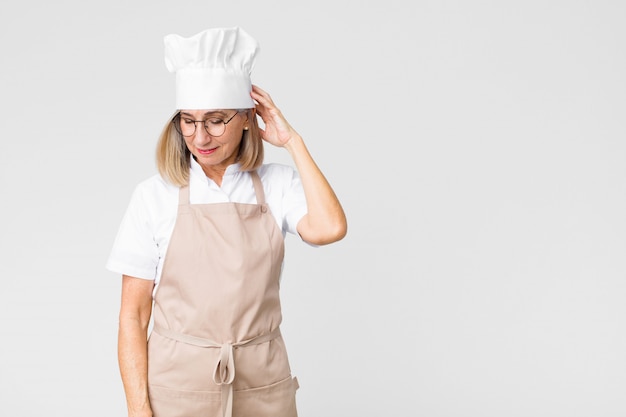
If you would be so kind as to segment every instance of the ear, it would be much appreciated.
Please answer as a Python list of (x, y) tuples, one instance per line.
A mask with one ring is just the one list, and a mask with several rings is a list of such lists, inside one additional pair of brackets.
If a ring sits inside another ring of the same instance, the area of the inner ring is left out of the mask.
[(254, 117), (256, 113), (256, 109), (255, 108), (247, 109), (250, 110), (246, 112), (246, 119), (244, 127), (244, 130), (249, 130), (249, 123), (250, 119), (249, 115), (251, 114), (253, 118)]

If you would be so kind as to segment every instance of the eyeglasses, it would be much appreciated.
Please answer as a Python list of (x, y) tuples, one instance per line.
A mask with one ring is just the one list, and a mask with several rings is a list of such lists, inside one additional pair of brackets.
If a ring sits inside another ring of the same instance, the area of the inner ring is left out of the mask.
[(225, 133), (226, 125), (240, 112), (238, 111), (226, 121), (219, 118), (210, 118), (203, 120), (194, 120), (179, 113), (175, 116), (172, 122), (178, 133), (185, 137), (192, 137), (196, 132), (196, 123), (203, 123), (205, 130), (210, 136), (215, 137), (221, 136)]

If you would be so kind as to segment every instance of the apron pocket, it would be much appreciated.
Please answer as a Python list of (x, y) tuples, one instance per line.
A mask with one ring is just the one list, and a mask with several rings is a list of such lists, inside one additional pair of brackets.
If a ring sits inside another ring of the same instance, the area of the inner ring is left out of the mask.
[(221, 409), (221, 391), (196, 391), (180, 390), (153, 385), (149, 385), (149, 393), (150, 401), (153, 413), (153, 417), (169, 417), (210, 416), (216, 416), (220, 415)]
[(249, 389), (234, 391), (233, 412), (233, 417), (297, 417), (295, 395), (299, 385), (296, 377), (289, 377), (273, 384), (267, 386)]

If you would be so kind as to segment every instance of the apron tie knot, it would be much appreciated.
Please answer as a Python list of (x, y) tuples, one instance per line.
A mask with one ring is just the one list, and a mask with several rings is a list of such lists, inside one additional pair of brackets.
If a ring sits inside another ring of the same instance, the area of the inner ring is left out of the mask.
[(220, 348), (220, 357), (215, 366), (213, 378), (214, 382), (218, 385), (231, 384), (235, 377), (235, 367), (233, 355), (233, 345), (229, 343), (223, 343)]

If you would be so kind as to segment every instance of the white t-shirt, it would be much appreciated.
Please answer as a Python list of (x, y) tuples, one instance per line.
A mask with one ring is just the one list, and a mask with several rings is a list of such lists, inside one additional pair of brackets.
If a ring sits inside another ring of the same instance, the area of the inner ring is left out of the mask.
[[(137, 185), (122, 221), (106, 266), (109, 271), (144, 279), (159, 281), (165, 256), (177, 215), (179, 188), (167, 182), (159, 175), (155, 175)], [(307, 212), (305, 197), (299, 175), (292, 167), (280, 164), (265, 164), (257, 169), (270, 210), (284, 236), (287, 232), (297, 234), (296, 227), (299, 221)], [(199, 204), (231, 202), (253, 204), (257, 203), (250, 172), (240, 171), (238, 164), (229, 166), (225, 173), (220, 187), (206, 176), (197, 162), (192, 157), (190, 173), (190, 204)]]

